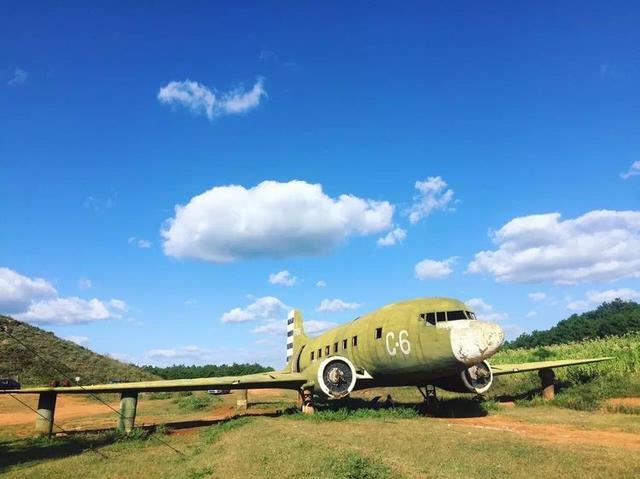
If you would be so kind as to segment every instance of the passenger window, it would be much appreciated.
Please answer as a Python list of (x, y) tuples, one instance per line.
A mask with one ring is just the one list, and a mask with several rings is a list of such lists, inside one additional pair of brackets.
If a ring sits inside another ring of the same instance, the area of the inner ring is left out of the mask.
[(348, 343), (347, 339), (343, 339), (342, 344), (343, 342), (342, 346), (343, 350), (346, 350), (348, 345)]
[(358, 342), (358, 338), (357, 336), (353, 336), (352, 339), (352, 345), (353, 347), (357, 347)]
[(325, 348), (325, 354), (327, 357), (330, 353), (330, 346), (327, 345)]
[(318, 358), (321, 358), (322, 356), (322, 348), (321, 348), (317, 350), (318, 354)]
[(311, 353), (311, 360), (312, 362), (315, 358), (315, 353), (313, 350)]
[(338, 343), (336, 343), (338, 342), (334, 343), (334, 353), (337, 353), (338, 351)]
[(444, 322), (446, 321), (445, 312), (438, 312), (436, 313), (437, 317), (437, 322)]
[(377, 339), (381, 339), (382, 337), (382, 328), (380, 327), (381, 328), (376, 328), (375, 333), (375, 338)]
[(436, 323), (436, 316), (434, 312), (429, 312), (431, 313), (426, 313), (426, 322), (432, 325), (435, 325)]
[(289, 337), (293, 336), (293, 330), (287, 332), (287, 336)]
[(289, 318), (287, 321), (287, 325), (290, 325), (294, 323), (294, 318)]

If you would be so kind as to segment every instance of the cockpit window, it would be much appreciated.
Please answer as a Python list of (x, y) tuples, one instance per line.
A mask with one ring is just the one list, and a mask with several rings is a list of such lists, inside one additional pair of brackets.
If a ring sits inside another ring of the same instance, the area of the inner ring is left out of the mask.
[(446, 320), (445, 312), (437, 312), (436, 314), (437, 322), (445, 322)]
[(477, 319), (475, 315), (475, 313), (468, 311), (466, 311), (467, 315), (471, 320), (475, 320)]
[(426, 323), (430, 324), (435, 326), (436, 322), (436, 317), (434, 312), (431, 312), (427, 313), (422, 313), (420, 314), (420, 318), (422, 321), (426, 321)]
[(460, 310), (458, 311), (448, 311), (447, 314), (447, 320), (449, 321), (462, 320), (466, 320), (467, 318), (464, 311)]

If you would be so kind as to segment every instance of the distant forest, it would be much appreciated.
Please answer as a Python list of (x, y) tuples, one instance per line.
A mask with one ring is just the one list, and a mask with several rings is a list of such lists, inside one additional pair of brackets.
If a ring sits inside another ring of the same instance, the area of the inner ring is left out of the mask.
[(587, 339), (593, 339), (608, 336), (619, 336), (631, 332), (640, 331), (640, 304), (632, 301), (624, 301), (619, 298), (611, 302), (605, 302), (596, 309), (580, 314), (573, 314), (568, 318), (557, 323), (557, 325), (547, 330), (541, 331), (535, 330), (530, 333), (524, 333), (514, 340), (505, 344), (504, 348), (529, 348), (567, 343)]
[(219, 365), (203, 365), (199, 366), (193, 365), (189, 366), (185, 365), (175, 365), (167, 367), (146, 366), (142, 366), (142, 369), (147, 372), (158, 376), (164, 379), (186, 379), (210, 377), (235, 376), (256, 373), (273, 371), (273, 368), (263, 366), (257, 363), (250, 364), (246, 363), (239, 364), (234, 363), (230, 365), (225, 364)]

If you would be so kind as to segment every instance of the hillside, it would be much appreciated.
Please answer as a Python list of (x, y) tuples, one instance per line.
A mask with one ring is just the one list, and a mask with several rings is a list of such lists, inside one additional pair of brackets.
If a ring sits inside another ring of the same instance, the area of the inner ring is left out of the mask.
[(624, 301), (617, 299), (611, 302), (604, 303), (594, 310), (579, 314), (573, 314), (568, 318), (557, 323), (557, 325), (547, 330), (540, 331), (535, 330), (530, 333), (525, 333), (509, 343), (505, 344), (505, 348), (531, 348), (556, 344), (564, 344), (577, 341), (600, 338), (610, 336), (617, 336), (640, 331), (640, 304), (632, 301)]
[[(140, 368), (93, 352), (72, 342), (57, 337), (52, 333), (5, 316), (0, 315), (0, 326), (9, 326), (12, 335), (42, 354), (51, 364), (72, 378), (79, 376), (82, 384), (109, 382), (115, 379), (133, 381), (159, 379), (158, 377)], [(53, 379), (64, 380), (64, 375), (54, 370), (44, 361), (22, 346), (15, 340), (0, 331), (0, 377), (15, 377), (24, 385), (48, 385)]]

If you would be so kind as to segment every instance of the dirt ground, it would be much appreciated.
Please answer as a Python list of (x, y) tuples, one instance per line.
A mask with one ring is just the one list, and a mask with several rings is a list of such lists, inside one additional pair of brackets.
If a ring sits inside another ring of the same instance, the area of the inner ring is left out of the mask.
[[(500, 431), (529, 439), (570, 445), (575, 443), (627, 448), (640, 451), (640, 435), (611, 428), (591, 430), (551, 421), (545, 424), (537, 424), (520, 420), (512, 414), (503, 414), (496, 412), (489, 416), (464, 418), (428, 418), (427, 420), (447, 422), (451, 427), (474, 428)], [(64, 428), (76, 430), (91, 429), (115, 426), (114, 413), (103, 404), (93, 399), (82, 396), (59, 396), (55, 414), (56, 422)], [(18, 426), (10, 429), (22, 435), (29, 435), (35, 420), (35, 413), (8, 396), (0, 396), (0, 431), (4, 427)], [(261, 403), (261, 408), (253, 410), (249, 409), (248, 414), (266, 414), (270, 412), (268, 402), (291, 400), (291, 395), (278, 390), (251, 390), (248, 395), (250, 403)], [(236, 415), (235, 400), (240, 394), (236, 392), (225, 397), (222, 403), (214, 408), (195, 413), (199, 421), (210, 421), (222, 419)], [(136, 422), (140, 425), (158, 424), (167, 422), (166, 415), (153, 413), (163, 409), (163, 401), (148, 401), (142, 400), (139, 407), (140, 412)], [(621, 398), (610, 400), (609, 404), (640, 405), (640, 398)], [(37, 400), (35, 396), (21, 396), (19, 398), (35, 408)], [(197, 430), (197, 426), (176, 430), (175, 434), (188, 434)], [(109, 401), (110, 406), (117, 410), (119, 401)], [(175, 416), (176, 420), (188, 418)], [(168, 406), (171, 400), (165, 400)], [(193, 414), (187, 419), (193, 419)]]

